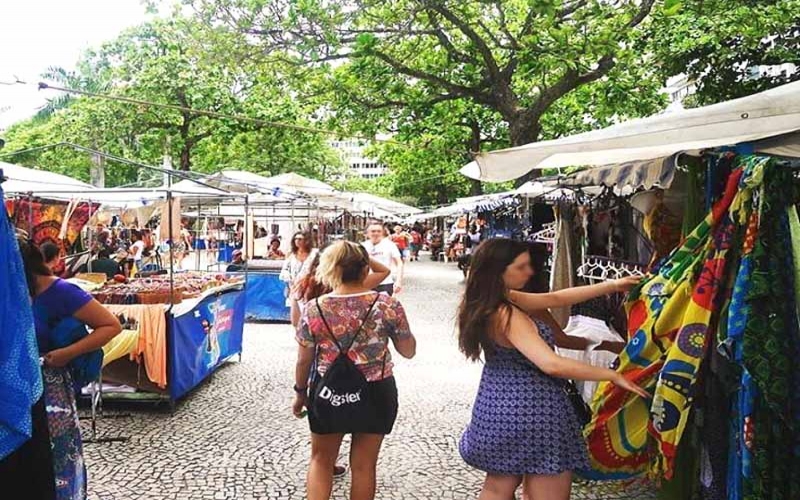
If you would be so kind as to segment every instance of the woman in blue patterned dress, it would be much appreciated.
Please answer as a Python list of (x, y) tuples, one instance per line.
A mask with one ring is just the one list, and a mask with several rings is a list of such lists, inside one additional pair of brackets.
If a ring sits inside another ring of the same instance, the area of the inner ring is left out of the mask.
[(530, 318), (530, 313), (552, 307), (568, 306), (602, 295), (630, 290), (639, 278), (630, 278), (543, 294), (527, 294), (515, 291), (521, 289), (533, 274), (527, 244), (505, 239), (496, 239), (483, 242), (475, 253), (458, 317), (460, 350), (470, 359), (477, 360), (484, 354), (485, 364), (470, 423), (460, 442), (459, 451), (466, 463), (488, 473), (479, 500), (510, 500), (523, 480), (528, 495), (534, 499), (569, 500), (573, 470), (588, 469), (588, 456), (576, 413), (564, 389), (564, 379), (611, 381), (621, 387), (647, 397), (646, 392), (616, 372), (560, 357), (554, 351), (553, 331), (544, 323)]

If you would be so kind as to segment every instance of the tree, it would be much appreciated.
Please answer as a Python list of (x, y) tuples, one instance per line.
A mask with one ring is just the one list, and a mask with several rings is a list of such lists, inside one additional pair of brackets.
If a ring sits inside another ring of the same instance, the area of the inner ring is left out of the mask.
[[(254, 43), (269, 64), (283, 64), (305, 73), (315, 68), (329, 69), (333, 76), (326, 80), (337, 99), (351, 105), (334, 107), (337, 118), (357, 107), (375, 111), (384, 109), (389, 122), (423, 114), (444, 103), (464, 100), (498, 116), (507, 132), (508, 145), (517, 146), (539, 140), (557, 130), (571, 131), (567, 121), (581, 128), (628, 116), (627, 112), (656, 111), (661, 101), (654, 97), (658, 87), (653, 70), (643, 63), (635, 45), (646, 32), (645, 24), (656, 0), (507, 0), (503, 1), (405, 0), (390, 2), (371, 0), (328, 2), (321, 0), (189, 0), (208, 23), (233, 29), (238, 35), (241, 52), (252, 58)], [(644, 105), (632, 106), (631, 99), (615, 99), (624, 106), (596, 118), (580, 111), (577, 119), (556, 119), (552, 115), (575, 91), (592, 85), (591, 95), (641, 93)], [(674, 9), (675, 1), (667, 1), (663, 9)], [(628, 87), (615, 88), (618, 80), (625, 80)], [(559, 124), (546, 132), (548, 123)]]
[[(652, 42), (647, 50), (652, 51), (665, 77), (685, 73), (696, 85), (696, 92), (692, 99), (696, 104), (705, 105), (745, 96), (800, 79), (800, 0), (741, 1), (723, 0), (685, 0), (679, 13), (668, 18), (657, 16), (651, 26)], [(797, 68), (794, 72), (781, 70), (787, 63)], [(778, 69), (774, 73), (762, 69)]]
[[(301, 129), (312, 125), (308, 118), (310, 110), (291, 98), (293, 89), (274, 72), (213, 57), (206, 47), (196, 23), (182, 18), (148, 23), (124, 32), (116, 39), (84, 55), (74, 73), (57, 72), (59, 83), (82, 91), (102, 87), (105, 93), (142, 102), (136, 105), (99, 97), (80, 97), (38, 119), (17, 124), (7, 132), (9, 151), (69, 141), (157, 166), (166, 152), (176, 158), (179, 169), (212, 172), (228, 167), (272, 174), (293, 171), (314, 177), (338, 175), (343, 163), (329, 146), (324, 135)], [(63, 173), (88, 180), (88, 156), (60, 147), (39, 155), (18, 157), (16, 161), (60, 166)], [(110, 166), (109, 178), (112, 185), (126, 184), (158, 177), (117, 166)], [(227, 114), (242, 114), (260, 121), (210, 117), (184, 109), (170, 109), (144, 104), (150, 102)], [(272, 122), (284, 122), (298, 126), (294, 128), (272, 126)]]

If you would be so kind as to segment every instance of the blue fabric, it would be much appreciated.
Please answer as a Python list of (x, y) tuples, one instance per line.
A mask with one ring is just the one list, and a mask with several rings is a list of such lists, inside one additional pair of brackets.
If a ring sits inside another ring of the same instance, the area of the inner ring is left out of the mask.
[[(25, 279), (24, 270), (17, 244), (15, 233), (3, 208), (0, 218), (0, 459), (6, 457), (31, 437), (32, 431), (31, 408), (42, 395), (43, 386), (39, 364), (33, 317), (30, 305), (30, 296)], [(0, 199), (4, 196), (0, 188)]]
[(279, 279), (279, 275), (271, 273), (249, 273), (247, 280), (246, 293), (247, 297), (246, 318), (250, 320), (267, 321), (290, 321), (290, 309), (286, 304), (287, 284)]

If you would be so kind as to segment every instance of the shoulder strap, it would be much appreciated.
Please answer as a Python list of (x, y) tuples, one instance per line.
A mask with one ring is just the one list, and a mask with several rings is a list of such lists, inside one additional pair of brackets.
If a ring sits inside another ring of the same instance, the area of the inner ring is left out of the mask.
[(359, 336), (371, 314), (376, 304), (380, 297), (380, 293), (376, 292), (376, 296), (370, 307), (364, 317), (358, 329), (351, 340), (351, 341), (344, 353), (348, 352), (357, 338)]
[(332, 331), (324, 315), (319, 302), (319, 296), (315, 300), (317, 309), (322, 320), (331, 338), (341, 353), (342, 349), (341, 346)]

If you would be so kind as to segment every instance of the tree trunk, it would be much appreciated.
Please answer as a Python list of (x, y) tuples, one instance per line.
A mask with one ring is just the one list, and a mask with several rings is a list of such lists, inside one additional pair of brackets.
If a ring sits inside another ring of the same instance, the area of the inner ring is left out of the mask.
[(180, 170), (185, 171), (191, 171), (191, 150), (192, 146), (189, 144), (185, 144), (182, 148), (181, 152), (180, 161)]
[[(514, 147), (520, 146), (538, 141), (541, 130), (539, 122), (539, 117), (531, 117), (530, 113), (520, 112), (508, 121), (510, 134), (511, 146)], [(532, 170), (521, 177), (515, 180), (515, 186), (519, 187), (527, 182), (540, 176), (540, 171), (536, 170)]]
[[(481, 149), (481, 131), (480, 124), (476, 119), (470, 122), (471, 136), (468, 145), (468, 158), (471, 158), (472, 152), (479, 152)], [(476, 179), (469, 179), (470, 183), (470, 195), (474, 196), (483, 195), (483, 187), (481, 181)]]

